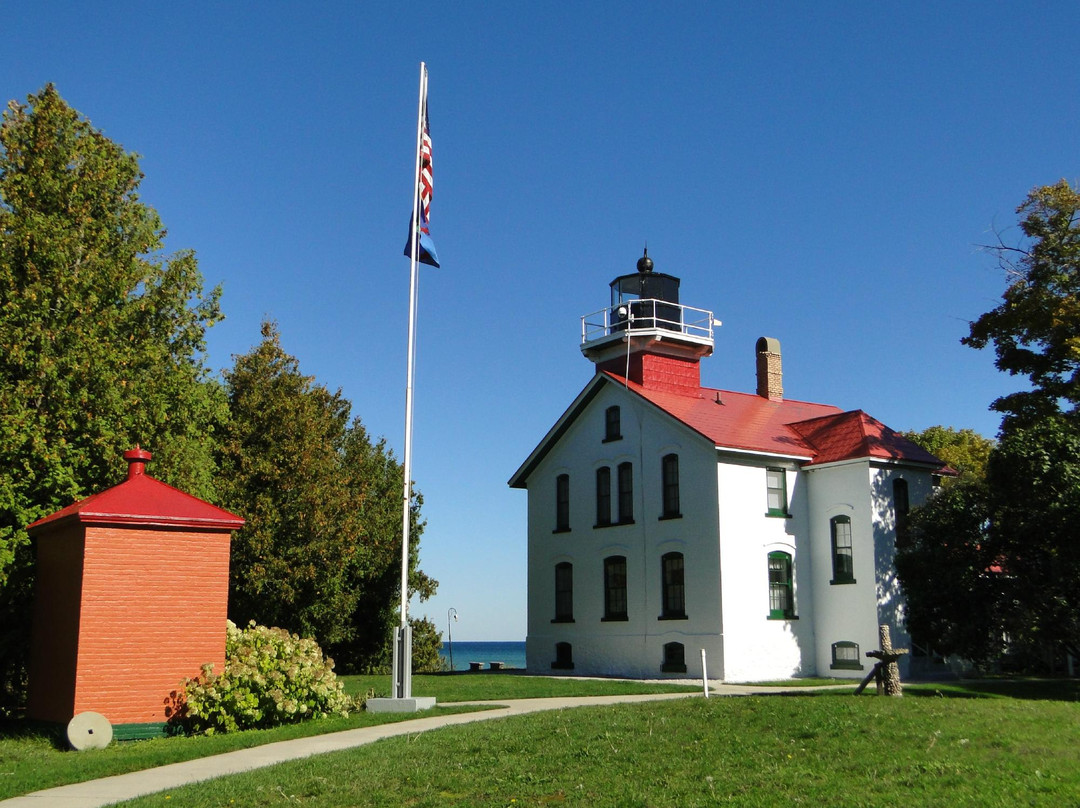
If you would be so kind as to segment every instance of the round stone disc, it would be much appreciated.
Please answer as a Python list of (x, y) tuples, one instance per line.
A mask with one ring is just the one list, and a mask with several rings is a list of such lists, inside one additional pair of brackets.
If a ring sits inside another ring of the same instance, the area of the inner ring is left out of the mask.
[(79, 751), (97, 748), (104, 748), (111, 742), (113, 735), (112, 726), (106, 717), (99, 713), (91, 711), (85, 711), (74, 716), (67, 726), (66, 735), (72, 748)]

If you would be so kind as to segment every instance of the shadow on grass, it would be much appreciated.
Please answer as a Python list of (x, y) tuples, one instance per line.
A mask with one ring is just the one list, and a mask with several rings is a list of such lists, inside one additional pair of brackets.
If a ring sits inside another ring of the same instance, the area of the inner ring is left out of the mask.
[(67, 751), (71, 748), (65, 735), (64, 728), (60, 726), (21, 718), (0, 719), (0, 739), (11, 740), (36, 741), (46, 741), (55, 749), (59, 751)]
[[(903, 695), (915, 698), (971, 699), (1006, 699), (1048, 701), (1080, 702), (1080, 679), (994, 679), (904, 683)], [(793, 690), (764, 695), (794, 698), (844, 698), (852, 696), (857, 685), (854, 681), (850, 689), (842, 688)], [(874, 686), (870, 685), (858, 698), (873, 698), (877, 696)]]

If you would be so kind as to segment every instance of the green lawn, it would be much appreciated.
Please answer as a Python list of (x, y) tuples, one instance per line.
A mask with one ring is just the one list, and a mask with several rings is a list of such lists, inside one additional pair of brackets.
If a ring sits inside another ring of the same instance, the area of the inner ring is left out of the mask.
[(1071, 806), (1080, 804), (1080, 703), (1041, 698), (1042, 685), (1023, 686), (1031, 698), (987, 697), (978, 688), (922, 686), (908, 688), (906, 698), (858, 697), (839, 691), (793, 695), (681, 700), (542, 713), (391, 739), (353, 750), (304, 760), (138, 799), (127, 806), (341, 806), (696, 806), (715, 805), (768, 806), (1011, 806), (1028, 805)]
[[(314, 721), (267, 730), (258, 730), (206, 737), (166, 738), (109, 745), (106, 749), (78, 753), (68, 750), (62, 739), (19, 722), (0, 723), (0, 800), (50, 787), (134, 771), (283, 740), (414, 718), (414, 714), (369, 714), (361, 711), (348, 717)], [(614, 680), (578, 680), (481, 673), (483, 674), (415, 676), (413, 682), (414, 695), (435, 695), (440, 702), (507, 699), (511, 698), (649, 692), (668, 692), (679, 687), (659, 683), (644, 685)], [(390, 689), (389, 676), (371, 677), (342, 677), (349, 694), (365, 694), (371, 689), (385, 693)], [(474, 709), (437, 707), (425, 715)]]

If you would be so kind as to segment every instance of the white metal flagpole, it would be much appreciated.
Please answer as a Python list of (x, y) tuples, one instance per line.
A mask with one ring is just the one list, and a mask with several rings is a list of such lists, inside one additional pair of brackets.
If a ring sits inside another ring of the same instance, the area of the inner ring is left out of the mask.
[(408, 578), (411, 513), (413, 417), (413, 396), (415, 353), (415, 340), (418, 286), (420, 178), (424, 115), (427, 97), (427, 66), (421, 61), (414, 185), (413, 209), (410, 236), (410, 287), (404, 454), (403, 459), (403, 487), (402, 552), (400, 608), (400, 623), (395, 642), (395, 674), (395, 698), (411, 699), (411, 639), (408, 622)]

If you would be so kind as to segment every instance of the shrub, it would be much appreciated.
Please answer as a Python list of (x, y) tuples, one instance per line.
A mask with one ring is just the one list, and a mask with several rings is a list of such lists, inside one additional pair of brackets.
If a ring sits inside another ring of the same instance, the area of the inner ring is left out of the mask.
[(252, 621), (246, 629), (240, 630), (230, 621), (227, 625), (226, 660), (221, 675), (213, 674), (211, 665), (205, 665), (200, 677), (186, 680), (170, 719), (186, 731), (209, 734), (256, 728), (264, 728), (337, 714), (347, 716), (352, 703), (333, 671), (334, 661), (325, 655), (313, 639), (302, 639), (282, 629), (259, 626)]

